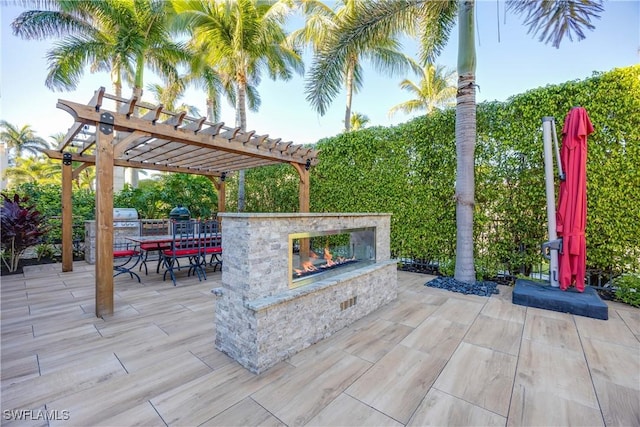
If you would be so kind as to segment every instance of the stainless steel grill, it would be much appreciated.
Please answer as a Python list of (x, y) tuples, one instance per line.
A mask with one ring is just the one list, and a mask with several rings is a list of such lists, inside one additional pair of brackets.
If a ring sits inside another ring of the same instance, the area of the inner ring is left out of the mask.
[(132, 208), (113, 208), (113, 221), (114, 219), (113, 227), (119, 229), (124, 228), (128, 228), (135, 229), (137, 234), (139, 234), (139, 219), (138, 214), (136, 209)]

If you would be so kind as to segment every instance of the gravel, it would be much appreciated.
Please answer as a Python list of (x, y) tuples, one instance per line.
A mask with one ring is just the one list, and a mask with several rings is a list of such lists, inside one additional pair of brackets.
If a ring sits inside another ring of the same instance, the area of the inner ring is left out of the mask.
[(472, 284), (461, 282), (451, 277), (440, 276), (426, 283), (425, 286), (438, 288), (469, 295), (488, 296), (499, 293), (496, 282), (486, 281), (478, 281)]

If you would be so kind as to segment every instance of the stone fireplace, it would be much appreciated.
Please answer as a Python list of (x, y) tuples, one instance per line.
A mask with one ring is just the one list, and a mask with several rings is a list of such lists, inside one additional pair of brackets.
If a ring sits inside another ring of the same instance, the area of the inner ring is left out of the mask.
[(397, 294), (397, 278), (396, 261), (390, 259), (390, 214), (314, 213), (263, 214), (259, 213), (221, 213), (223, 258), (222, 287), (214, 290), (216, 296), (216, 347), (253, 372), (259, 373), (305, 348), (334, 333), (396, 298)]

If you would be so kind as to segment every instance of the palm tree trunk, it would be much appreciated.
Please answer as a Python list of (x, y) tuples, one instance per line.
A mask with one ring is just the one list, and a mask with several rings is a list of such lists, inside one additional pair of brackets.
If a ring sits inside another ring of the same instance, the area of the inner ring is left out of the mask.
[[(236, 111), (236, 124), (242, 131), (246, 131), (246, 82), (243, 80), (238, 80), (238, 89)], [(245, 170), (240, 170), (238, 180), (238, 212), (243, 212), (245, 208)]]
[(458, 87), (455, 124), (457, 165), (456, 170), (456, 223), (457, 229), (455, 279), (467, 283), (475, 283), (474, 248), (473, 224), (475, 183), (474, 176), (474, 167), (476, 132), (475, 70), (476, 58), (474, 34), (474, 0), (465, 0), (460, 2), (458, 20), (459, 33), (458, 60)]
[(352, 64), (350, 58), (348, 66), (345, 85), (346, 89), (346, 103), (344, 123), (345, 128), (345, 132), (349, 132), (351, 128), (351, 109), (353, 93), (354, 77), (354, 65)]

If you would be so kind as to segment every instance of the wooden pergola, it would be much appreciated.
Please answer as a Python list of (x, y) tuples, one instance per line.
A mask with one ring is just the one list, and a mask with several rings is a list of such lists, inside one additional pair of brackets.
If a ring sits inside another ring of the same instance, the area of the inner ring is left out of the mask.
[[(112, 314), (114, 306), (113, 252), (113, 188), (114, 166), (202, 175), (210, 178), (218, 193), (218, 212), (225, 212), (225, 178), (229, 172), (282, 163), (290, 163), (299, 174), (299, 212), (309, 212), (309, 168), (317, 164), (317, 150), (248, 131), (227, 127), (222, 123), (212, 123), (203, 118), (188, 117), (184, 112), (177, 113), (163, 110), (163, 106), (144, 103), (135, 97), (125, 99), (106, 94), (104, 88), (99, 88), (87, 105), (59, 99), (57, 106), (72, 115), (75, 121), (56, 150), (45, 150), (48, 157), (62, 160), (62, 272), (73, 270), (72, 237), (72, 182), (82, 170), (91, 165), (96, 166), (96, 261), (95, 296), (97, 317)], [(71, 162), (81, 162), (80, 166), (73, 170)]]

